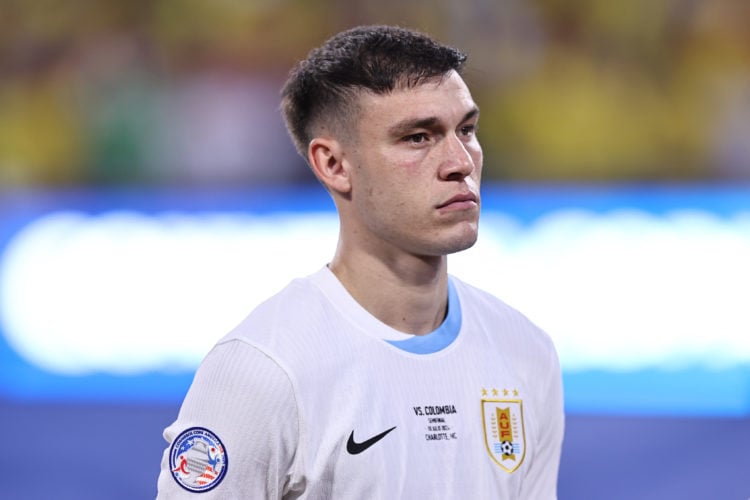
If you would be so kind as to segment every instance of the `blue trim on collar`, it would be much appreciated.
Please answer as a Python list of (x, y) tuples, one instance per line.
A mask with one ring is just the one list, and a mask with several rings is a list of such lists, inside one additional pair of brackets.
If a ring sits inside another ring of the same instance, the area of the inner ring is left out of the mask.
[(449, 346), (457, 337), (461, 328), (462, 322), (462, 317), (459, 299), (454, 285), (450, 277), (448, 279), (448, 312), (445, 319), (441, 325), (434, 331), (424, 335), (415, 335), (408, 339), (404, 340), (385, 340), (390, 344), (404, 351), (416, 354), (430, 354), (435, 353)]

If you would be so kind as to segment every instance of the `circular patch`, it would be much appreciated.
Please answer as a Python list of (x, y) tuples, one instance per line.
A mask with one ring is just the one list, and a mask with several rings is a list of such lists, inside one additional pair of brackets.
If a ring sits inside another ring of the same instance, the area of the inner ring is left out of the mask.
[(223, 479), (227, 471), (228, 463), (227, 454), (222, 442), (214, 433), (207, 429), (199, 427), (193, 427), (182, 432), (173, 442), (170, 449), (170, 467), (174, 478), (180, 486), (192, 492), (204, 492), (215, 488)]

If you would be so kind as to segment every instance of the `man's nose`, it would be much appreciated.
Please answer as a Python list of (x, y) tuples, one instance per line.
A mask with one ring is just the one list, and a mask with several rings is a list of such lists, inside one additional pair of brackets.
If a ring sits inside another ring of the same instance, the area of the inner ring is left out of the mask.
[(442, 178), (448, 180), (455, 178), (461, 179), (470, 175), (476, 167), (474, 159), (464, 142), (456, 134), (451, 134), (446, 137), (444, 143), (443, 160), (440, 173)]

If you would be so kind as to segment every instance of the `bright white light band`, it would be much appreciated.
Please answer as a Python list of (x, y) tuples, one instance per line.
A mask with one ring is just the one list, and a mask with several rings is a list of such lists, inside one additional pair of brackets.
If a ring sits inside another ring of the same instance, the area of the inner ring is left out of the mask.
[[(280, 213), (258, 216), (236, 213), (169, 213), (109, 212), (95, 217), (79, 212), (53, 212), (30, 223), (10, 241), (0, 259), (0, 327), (12, 347), (30, 363), (46, 371), (62, 374), (114, 373), (133, 374), (156, 370), (192, 370), (215, 341), (244, 317), (258, 303), (296, 277), (314, 272), (331, 258), (337, 235), (337, 223), (334, 213)], [(750, 283), (750, 211), (722, 218), (700, 211), (676, 211), (662, 217), (635, 210), (600, 213), (559, 209), (527, 226), (499, 212), (484, 212), (479, 243), (473, 249), (450, 257), (450, 272), (491, 292), (522, 311), (554, 337), (565, 371), (601, 368), (609, 370), (693, 366), (720, 368), (750, 362), (750, 316), (747, 311)]]

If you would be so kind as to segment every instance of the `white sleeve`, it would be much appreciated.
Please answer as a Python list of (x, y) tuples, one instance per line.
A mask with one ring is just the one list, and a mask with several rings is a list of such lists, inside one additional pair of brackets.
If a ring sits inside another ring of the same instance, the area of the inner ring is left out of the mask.
[(170, 452), (185, 431), (192, 428), (206, 429), (223, 443), (225, 471), (216, 479), (212, 479), (211, 489), (198, 495), (202, 499), (231, 499), (235, 498), (280, 499), (287, 493), (302, 487), (302, 479), (294, 472), (299, 440), (299, 421), (293, 387), (288, 376), (278, 364), (256, 348), (238, 340), (229, 340), (215, 346), (202, 362), (181, 407), (177, 420), (164, 430), (164, 438), (170, 444), (163, 454), (158, 484), (158, 499), (197, 498), (195, 494), (178, 481), (180, 465)]
[(549, 361), (544, 365), (547, 369), (545, 376), (540, 378), (544, 381), (542, 385), (543, 391), (539, 402), (544, 411), (539, 423), (539, 437), (535, 447), (536, 451), (524, 478), (521, 498), (532, 500), (549, 500), (557, 498), (557, 487), (558, 475), (565, 424), (562, 381), (560, 366), (557, 354), (550, 341)]

